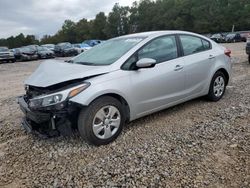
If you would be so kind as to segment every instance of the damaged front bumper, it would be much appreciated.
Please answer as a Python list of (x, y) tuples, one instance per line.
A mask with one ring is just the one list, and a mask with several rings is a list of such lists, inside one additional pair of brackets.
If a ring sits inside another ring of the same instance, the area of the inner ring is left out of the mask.
[(76, 124), (78, 109), (77, 105), (75, 105), (71, 103), (66, 102), (64, 102), (68, 104), (63, 104), (64, 108), (59, 110), (57, 105), (48, 108), (38, 109), (40, 110), (30, 108), (27, 101), (25, 100), (25, 96), (21, 96), (17, 98), (17, 101), (21, 109), (25, 116), (23, 119), (21, 124), (24, 129), (29, 133), (38, 133), (44, 136), (53, 136), (58, 135), (60, 134), (65, 136), (71, 134), (75, 124)]

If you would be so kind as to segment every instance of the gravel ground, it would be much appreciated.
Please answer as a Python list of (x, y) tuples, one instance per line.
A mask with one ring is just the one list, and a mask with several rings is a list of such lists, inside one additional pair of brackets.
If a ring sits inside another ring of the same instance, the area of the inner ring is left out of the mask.
[(42, 139), (25, 133), (20, 126), (22, 115), (14, 98), (24, 92), (22, 82), (40, 63), (39, 61), (33, 62), (21, 62), (13, 64), (0, 64), (0, 71), (0, 115), (0, 187), (124, 187), (231, 187), (250, 187), (250, 80), (250, 66), (247, 62), (247, 57), (244, 52), (244, 43), (224, 44), (233, 51), (233, 77), (223, 99), (216, 103), (206, 101), (202, 98), (191, 101), (132, 122), (125, 127), (123, 132), (117, 140), (109, 145), (97, 147), (88, 145), (76, 135), (69, 138), (60, 137), (48, 139)]

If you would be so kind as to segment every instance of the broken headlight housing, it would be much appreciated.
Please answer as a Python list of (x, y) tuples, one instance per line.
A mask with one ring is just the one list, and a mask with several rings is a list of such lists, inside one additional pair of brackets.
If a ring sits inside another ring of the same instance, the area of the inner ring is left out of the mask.
[(29, 104), (30, 107), (33, 108), (46, 107), (58, 104), (64, 101), (77, 95), (83, 91), (88, 87), (89, 87), (90, 83), (84, 83), (79, 85), (62, 91), (55, 93), (52, 94), (39, 96), (32, 99), (30, 99)]

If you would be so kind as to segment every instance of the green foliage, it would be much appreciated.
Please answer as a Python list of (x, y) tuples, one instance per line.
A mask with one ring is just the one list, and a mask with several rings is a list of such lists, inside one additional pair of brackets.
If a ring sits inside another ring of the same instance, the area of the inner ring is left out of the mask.
[(22, 33), (14, 37), (12, 36), (6, 39), (0, 39), (0, 46), (6, 46), (10, 48), (14, 48), (19, 47), (26, 45), (34, 44), (38, 44), (39, 42), (35, 37), (34, 35), (28, 35), (25, 37)]
[[(107, 17), (103, 12), (98, 13), (94, 20), (87, 20), (83, 18), (76, 23), (70, 20), (65, 20), (60, 30), (54, 36), (44, 35), (40, 41), (40, 44), (49, 43), (55, 43), (67, 41), (74, 43), (80, 43), (87, 39), (100, 39), (104, 40), (110, 38), (126, 34), (131, 33), (155, 30), (185, 30), (200, 33), (210, 33), (231, 31), (232, 26), (234, 25), (236, 30), (250, 30), (250, 0), (169, 0), (141, 0), (138, 2), (134, 2), (131, 7), (121, 6), (116, 3)], [(33, 35), (24, 36), (23, 33), (15, 37), (10, 37), (6, 39), (0, 39), (0, 46), (7, 46), (11, 48), (31, 44), (38, 44), (38, 42)]]

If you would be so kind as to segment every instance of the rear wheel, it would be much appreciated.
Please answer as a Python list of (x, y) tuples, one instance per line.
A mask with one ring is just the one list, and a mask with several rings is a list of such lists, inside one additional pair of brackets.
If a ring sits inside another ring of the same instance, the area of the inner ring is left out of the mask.
[(207, 96), (209, 100), (214, 101), (215, 101), (215, 102), (220, 100), (223, 96), (225, 92), (226, 86), (226, 78), (224, 74), (221, 72), (219, 71), (215, 73), (211, 81), (208, 95)]
[(122, 130), (124, 123), (125, 125), (124, 111), (122, 105), (118, 100), (114, 98), (109, 96), (105, 96), (97, 99), (90, 104), (87, 108), (82, 110), (79, 115), (78, 120), (78, 129), (82, 137), (87, 141), (92, 144), (97, 145), (104, 145), (109, 143), (115, 140), (118, 136)]

